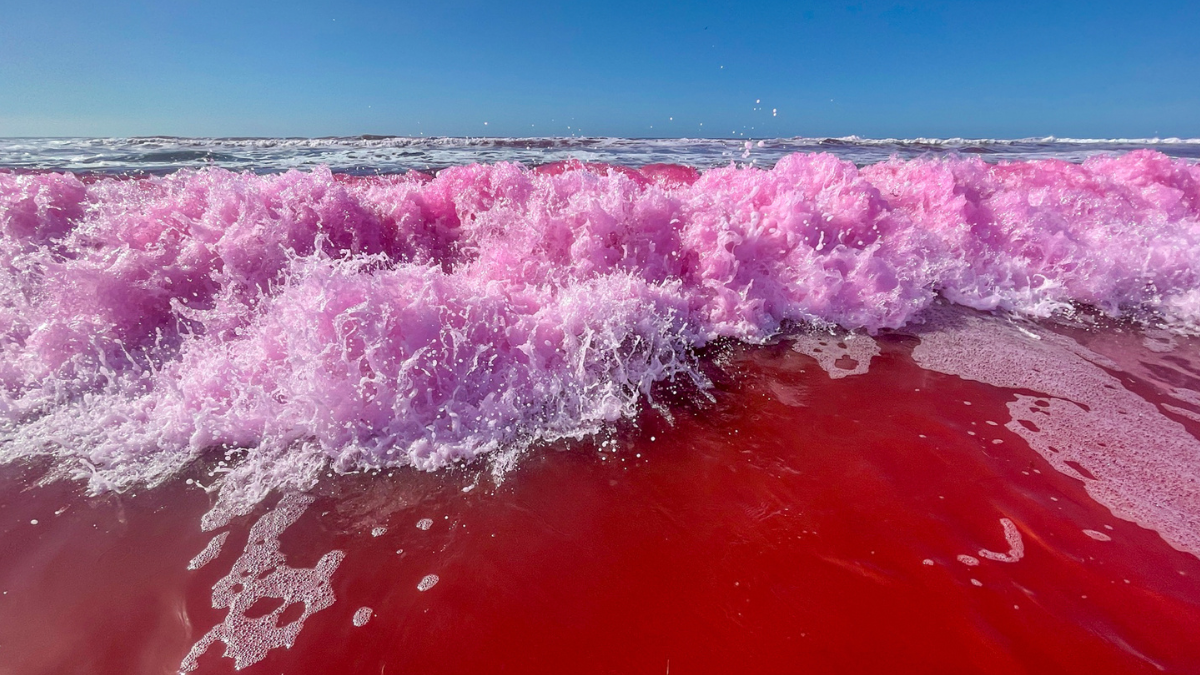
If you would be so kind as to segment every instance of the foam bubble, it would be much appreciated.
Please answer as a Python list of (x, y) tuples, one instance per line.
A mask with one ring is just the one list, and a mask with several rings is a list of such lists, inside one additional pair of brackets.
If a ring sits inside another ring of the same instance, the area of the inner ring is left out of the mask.
[(369, 622), (373, 614), (372, 608), (364, 606), (356, 610), (352, 618), (352, 622), (355, 627), (361, 627), (365, 625)]
[(421, 518), (416, 524), (417, 529), (424, 530), (422, 531), (428, 530), (433, 526), (433, 520), (429, 518)]
[(1083, 533), (1089, 537), (1098, 541), (1102, 541), (1104, 542), (1111, 541), (1111, 536), (1101, 532), (1095, 530), (1087, 529), (1083, 529)]
[(433, 588), (440, 580), (437, 574), (429, 574), (422, 578), (417, 586), (417, 590), (423, 592)]

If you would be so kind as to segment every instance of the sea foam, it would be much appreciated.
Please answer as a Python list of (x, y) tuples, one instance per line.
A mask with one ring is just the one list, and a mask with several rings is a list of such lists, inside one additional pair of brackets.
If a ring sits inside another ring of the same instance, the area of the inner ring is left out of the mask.
[(1153, 314), (1180, 331), (1200, 325), (1200, 166), (1145, 150), (1073, 163), (1051, 160), (991, 164), (964, 158), (893, 160), (860, 168), (827, 154), (790, 154), (770, 170), (732, 166), (699, 173), (683, 167), (620, 168), (570, 163), (532, 169), (510, 164), (456, 166), (437, 173), (353, 178), (320, 169), (263, 176), (210, 169), (142, 179), (82, 177), (59, 173), (0, 174), (0, 412), (4, 459), (53, 454), (98, 490), (163, 479), (212, 448), (239, 449), (241, 460), (221, 469), (242, 500), (253, 501), (275, 487), (306, 487), (329, 463), (339, 470), (412, 465), (426, 470), (542, 440), (581, 436), (638, 411), (659, 382), (679, 377), (704, 386), (694, 350), (719, 337), (762, 342), (788, 322), (813, 322), (872, 332), (906, 325), (939, 297), (969, 307), (1043, 317), (1084, 303), (1112, 315)]

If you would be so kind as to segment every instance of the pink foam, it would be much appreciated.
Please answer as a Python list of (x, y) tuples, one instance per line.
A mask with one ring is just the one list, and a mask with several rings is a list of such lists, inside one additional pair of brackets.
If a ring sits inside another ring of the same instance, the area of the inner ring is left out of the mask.
[(51, 452), (73, 457), (96, 488), (164, 475), (206, 449), (221, 444), (248, 447), (258, 486), (313, 473), (312, 456), (350, 467), (413, 464), (428, 468), (534, 440), (583, 434), (632, 413), (647, 400), (652, 383), (671, 377), (699, 377), (690, 350), (718, 337), (765, 340), (785, 321), (815, 321), (870, 331), (907, 324), (940, 295), (962, 305), (1043, 316), (1081, 302), (1117, 313), (1153, 309), (1182, 327), (1200, 322), (1200, 167), (1147, 150), (1075, 164), (1054, 161), (990, 164), (974, 159), (891, 161), (860, 169), (829, 155), (791, 155), (770, 170), (728, 167), (699, 174), (685, 167), (626, 168), (568, 162), (529, 169), (513, 164), (457, 166), (438, 173), (348, 179), (321, 169), (261, 177), (216, 169), (137, 180), (104, 178), (84, 182), (68, 174), (0, 175), (0, 411), (7, 423), (5, 457)]
[(689, 186), (695, 183), (700, 177), (700, 173), (695, 168), (677, 164), (660, 164), (645, 165), (639, 169), (639, 173), (654, 183), (666, 187)]

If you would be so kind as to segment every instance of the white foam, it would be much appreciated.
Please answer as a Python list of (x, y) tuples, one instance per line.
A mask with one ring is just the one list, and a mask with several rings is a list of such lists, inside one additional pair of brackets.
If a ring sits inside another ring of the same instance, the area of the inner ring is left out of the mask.
[(222, 532), (211, 539), (207, 544), (204, 549), (191, 560), (187, 566), (188, 570), (195, 570), (199, 569), (218, 557), (225, 541), (229, 537), (229, 532)]
[(1184, 408), (1165, 403), (1161, 404), (1163, 409), (1195, 422), (1200, 422), (1200, 414)]
[(1000, 521), (1004, 531), (1005, 538), (1010, 547), (1008, 553), (999, 553), (984, 549), (979, 550), (980, 557), (1000, 562), (1015, 563), (1023, 557), (1025, 552), (1024, 544), (1019, 531), (1011, 519), (1001, 517)]
[(793, 349), (814, 358), (832, 380), (867, 373), (872, 359), (880, 354), (880, 350), (875, 340), (866, 335), (845, 332), (841, 333), (814, 333), (800, 335), (794, 340)]
[(1144, 331), (1142, 343), (1145, 348), (1156, 353), (1170, 353), (1177, 347), (1178, 343), (1176, 336), (1170, 332), (1162, 329), (1155, 329), (1151, 328)]
[(1156, 531), (1172, 546), (1200, 557), (1200, 445), (1179, 423), (1161, 414), (1157, 407), (1124, 388), (1120, 380), (1105, 371), (1118, 366), (1065, 337), (1036, 328), (1040, 339), (1030, 339), (1004, 321), (972, 313), (958, 312), (937, 316), (930, 329), (920, 333), (921, 343), (913, 351), (913, 359), (923, 368), (1018, 391), (1007, 406), (1012, 417), (1004, 426), (1027, 441), (1054, 469), (1083, 481), (1088, 494), (1120, 517)]
[(417, 590), (423, 592), (433, 588), (440, 580), (437, 574), (429, 574), (422, 578), (417, 586)]
[[(272, 510), (262, 516), (251, 529), (245, 549), (228, 574), (214, 585), (212, 599), (214, 609), (229, 608), (225, 619), (215, 626), (194, 645), (181, 664), (180, 672), (190, 672), (198, 667), (198, 660), (214, 642), (220, 641), (226, 644), (225, 656), (233, 658), (238, 670), (262, 660), (270, 650), (293, 645), (305, 621), (311, 614), (331, 606), (335, 599), (330, 579), (345, 555), (339, 550), (327, 552), (312, 569), (288, 567), (280, 550), (279, 535), (298, 519), (314, 498), (307, 495), (289, 494)], [(279, 601), (273, 611), (251, 618), (246, 613), (263, 599)], [(300, 616), (284, 626), (277, 625), (278, 619), (288, 607), (299, 603), (304, 605)]]
[(353, 625), (357, 627), (363, 626), (372, 619), (373, 612), (372, 608), (363, 606), (354, 613), (352, 620)]

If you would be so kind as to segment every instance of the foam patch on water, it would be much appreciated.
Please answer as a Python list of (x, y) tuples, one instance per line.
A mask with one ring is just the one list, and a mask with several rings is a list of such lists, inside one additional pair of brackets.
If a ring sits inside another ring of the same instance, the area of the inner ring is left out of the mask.
[[(1088, 494), (1122, 518), (1156, 531), (1172, 546), (1200, 557), (1200, 443), (1179, 423), (1161, 414), (1156, 406), (1128, 390), (1104, 368), (1115, 369), (1116, 364), (1085, 349), (1071, 339), (1028, 326), (1021, 331), (1003, 319), (963, 314), (941, 315), (934, 328), (920, 333), (921, 342), (912, 353), (920, 367), (1021, 392), (1007, 405), (1012, 419), (1004, 426), (1027, 441), (1054, 468), (1083, 482)], [(997, 556), (1019, 557), (1019, 533), (1011, 523), (1004, 526), (1012, 551)]]
[[(240, 670), (263, 659), (270, 650), (293, 645), (306, 619), (314, 613), (332, 605), (335, 600), (330, 578), (344, 557), (343, 551), (326, 552), (312, 569), (290, 568), (279, 548), (279, 535), (298, 519), (312, 501), (311, 496), (290, 494), (283, 497), (276, 507), (261, 517), (252, 527), (244, 550), (228, 574), (213, 586), (212, 600), (214, 609), (229, 609), (225, 619), (198, 640), (180, 666), (181, 672), (190, 672), (198, 667), (198, 659), (217, 641), (226, 644), (224, 656), (234, 659), (235, 667)], [(301, 610), (285, 625), (279, 625), (280, 618), (293, 606)], [(263, 605), (274, 608), (262, 611)]]
[(1004, 532), (1005, 538), (1010, 547), (1008, 552), (1000, 553), (984, 549), (979, 550), (979, 557), (1000, 562), (1013, 563), (1017, 562), (1024, 557), (1025, 550), (1023, 540), (1015, 524), (1009, 518), (1002, 518), (1000, 521)]
[(1200, 424), (1200, 414), (1184, 408), (1165, 403), (1160, 404), (1163, 409), (1191, 420)]
[(907, 325), (940, 296), (968, 307), (1043, 316), (1084, 302), (1110, 313), (1156, 311), (1180, 329), (1200, 324), (1200, 167), (1141, 150), (1072, 164), (1053, 160), (991, 164), (971, 159), (894, 160), (861, 168), (829, 155), (786, 155), (770, 170), (730, 167), (700, 173), (684, 168), (628, 169), (569, 163), (532, 170), (513, 164), (457, 166), (429, 175), (351, 178), (320, 169), (261, 177), (213, 169), (145, 179), (82, 179), (69, 174), (0, 174), (0, 461), (50, 454), (98, 491), (163, 480), (209, 452), (243, 451), (213, 476), (221, 501), (205, 527), (217, 527), (276, 489), (307, 489), (328, 468), (345, 471), (404, 466), (435, 469), (490, 453), (505, 467), (529, 444), (585, 435), (638, 413), (661, 381), (680, 378), (705, 387), (693, 350), (716, 338), (767, 341), (786, 322), (812, 322), (868, 332)]
[(195, 556), (188, 564), (188, 570), (197, 570), (208, 564), (219, 556), (225, 541), (228, 538), (229, 532), (223, 532), (214, 536), (200, 553)]
[(793, 349), (814, 358), (831, 379), (840, 379), (848, 376), (868, 373), (871, 360), (880, 354), (878, 344), (869, 336), (851, 333), (841, 334), (823, 334), (815, 332), (801, 335), (793, 340)]

